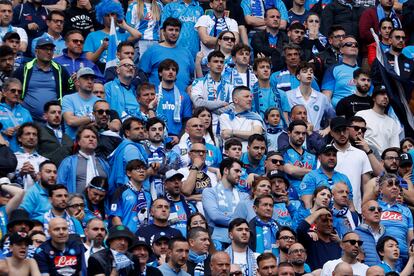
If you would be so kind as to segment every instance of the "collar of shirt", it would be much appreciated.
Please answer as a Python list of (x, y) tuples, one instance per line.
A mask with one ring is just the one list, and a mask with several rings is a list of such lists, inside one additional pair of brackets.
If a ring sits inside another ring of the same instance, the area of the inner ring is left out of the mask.
[[(302, 94), (300, 90), (300, 87), (297, 87), (294, 92), (295, 92), (296, 99), (297, 98), (303, 98)], [(310, 97), (315, 98), (317, 98), (317, 95), (315, 90), (311, 88), (311, 92)]]

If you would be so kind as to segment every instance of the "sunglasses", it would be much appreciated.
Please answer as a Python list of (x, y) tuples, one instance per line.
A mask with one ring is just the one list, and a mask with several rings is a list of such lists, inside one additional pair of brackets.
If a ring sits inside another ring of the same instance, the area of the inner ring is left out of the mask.
[(357, 42), (347, 42), (343, 44), (342, 47), (351, 47), (358, 48), (358, 46), (359, 46)]
[(346, 240), (342, 242), (345, 242), (343, 243), (347, 242), (354, 246), (354, 245), (358, 244), (358, 246), (362, 246), (363, 242), (362, 240)]
[(364, 134), (366, 132), (367, 128), (365, 127), (354, 126), (350, 126), (350, 128), (352, 128), (356, 131), (358, 132), (360, 129)]
[(110, 110), (108, 109), (109, 110), (100, 109), (98, 110), (94, 111), (100, 115), (103, 115), (105, 112), (105, 114), (109, 115)]
[(317, 20), (310, 20), (307, 22), (312, 23), (318, 23), (321, 21)]
[(69, 206), (70, 208), (74, 208), (78, 209), (79, 208), (84, 208), (85, 206), (85, 204), (84, 203), (80, 203), (78, 204), (74, 204)]
[(368, 209), (368, 211), (373, 212), (376, 210), (378, 210), (378, 212), (382, 212), (382, 207), (380, 207), (370, 206)]
[(230, 272), (230, 274), (228, 275), (233, 276), (242, 276), (243, 274), (243, 272), (241, 271), (236, 271), (234, 272)]
[(294, 241), (296, 240), (296, 238), (292, 236), (281, 236), (280, 239), (287, 241), (289, 240)]
[(195, 153), (201, 155), (203, 155), (207, 153), (207, 151), (205, 150), (197, 150), (193, 149), (195, 150), (190, 150), (191, 153)]
[(234, 42), (237, 40), (233, 37), (222, 37), (223, 42), (224, 41), (229, 41)]
[(21, 94), (22, 92), (22, 90), (16, 89), (11, 89), (6, 92), (9, 92), (16, 94), (15, 93)]
[(74, 39), (71, 40), (71, 41), (76, 44), (81, 43), (79, 44), (84, 44), (84, 40)]
[(391, 187), (394, 186), (398, 188), (400, 187), (400, 182), (392, 179), (388, 179), (388, 180), (384, 182), (387, 184), (387, 187)]
[(345, 34), (342, 34), (338, 35), (333, 35), (333, 38), (338, 39), (342, 38), (342, 40), (345, 36)]
[(407, 38), (405, 36), (401, 36), (397, 35), (393, 37), (397, 40), (404, 40)]
[(272, 159), (270, 159), (271, 163), (275, 165), (279, 164), (280, 165), (284, 165), (285, 161), (284, 163), (284, 160)]

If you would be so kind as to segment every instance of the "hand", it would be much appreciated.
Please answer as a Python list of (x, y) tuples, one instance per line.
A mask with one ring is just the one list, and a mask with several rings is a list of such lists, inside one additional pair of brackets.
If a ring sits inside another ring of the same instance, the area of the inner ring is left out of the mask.
[(34, 168), (32, 164), (28, 161), (26, 161), (23, 165), (21, 169), (20, 170), (22, 174), (29, 174), (34, 173)]
[(85, 214), (84, 210), (80, 209), (77, 211), (78, 212), (72, 215), (81, 222), (83, 221)]
[(308, 234), (312, 240), (316, 242), (317, 240), (318, 242), (318, 237), (317, 233), (313, 231), (309, 231)]
[(1, 134), (0, 135), (0, 145), (2, 145), (9, 146), (9, 142), (5, 140)]
[(147, 174), (149, 175), (152, 175), (153, 176), (157, 174), (159, 169), (160, 169), (161, 164), (158, 162), (154, 162), (153, 164), (152, 162), (147, 170)]
[(363, 139), (362, 135), (357, 135), (355, 142), (356, 147), (362, 150), (367, 153), (370, 149), (368, 144), (364, 138)]
[(169, 136), (173, 139), (172, 140), (170, 143), (171, 145), (175, 145), (179, 143), (179, 138), (176, 136)]
[(282, 193), (278, 193), (277, 196), (277, 200), (274, 201), (277, 202), (279, 202), (277, 203), (283, 202), (287, 205), (289, 202), (289, 200), (288, 193), (286, 192)]
[(331, 233), (331, 238), (330, 236), (331, 240), (332, 241), (337, 242), (341, 241), (340, 237), (339, 236), (336, 232), (332, 232), (334, 233)]
[(12, 127), (8, 128), (3, 132), (6, 136), (11, 137), (14, 135), (18, 128), (19, 127)]
[(328, 209), (324, 208), (320, 208), (322, 209), (318, 209), (315, 213), (318, 213), (318, 217), (322, 216), (323, 215), (331, 215), (331, 213)]
[(312, 134), (314, 129), (314, 125), (312, 123), (308, 122), (307, 123), (307, 131), (308, 135), (311, 135)]
[(31, 30), (38, 30), (39, 28), (39, 26), (35, 23), (29, 23), (28, 25), (28, 29)]
[(221, 135), (224, 140), (231, 138), (233, 135), (233, 131), (229, 129), (224, 129), (221, 131)]
[(158, 102), (158, 98), (157, 96), (153, 99), (155, 100), (153, 100), (148, 104), (148, 108), (151, 109), (155, 109), (157, 106)]
[(126, 25), (125, 21), (125, 20), (120, 21), (122, 20), (119, 20), (115, 21), (116, 26), (123, 28), (125, 28), (125, 23)]
[(159, 265), (161, 265), (165, 263), (166, 261), (166, 254), (161, 254), (159, 258), (158, 257), (158, 261)]
[(330, 127), (328, 127), (324, 129), (319, 131), (319, 134), (323, 137), (327, 136), (328, 135), (330, 131)]
[(106, 50), (108, 47), (109, 43), (109, 39), (105, 38), (102, 42), (100, 47), (104, 49), (102, 50)]
[(203, 52), (201, 51), (199, 51), (196, 55), (196, 63), (201, 63), (201, 61), (204, 57), (205, 56)]
[[(195, 166), (200, 169), (202, 168), (204, 164), (204, 159), (203, 161), (201, 157), (195, 157), (192, 163)], [(221, 179), (220, 177), (219, 179)]]
[(259, 52), (257, 55), (257, 58), (265, 58), (266, 57), (263, 53)]

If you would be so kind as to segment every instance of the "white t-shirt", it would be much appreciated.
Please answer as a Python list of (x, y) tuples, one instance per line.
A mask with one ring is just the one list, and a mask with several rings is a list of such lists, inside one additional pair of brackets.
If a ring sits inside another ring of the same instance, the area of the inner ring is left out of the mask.
[(233, 264), (239, 265), (243, 274), (244, 275), (248, 275), (248, 269), (247, 256), (246, 252), (237, 252), (233, 251), (233, 253), (234, 259)]
[[(262, 125), (260, 121), (256, 120), (252, 120), (237, 116), (232, 120), (230, 120), (229, 114), (225, 113), (220, 115), (219, 119), (220, 125), (220, 129), (222, 130), (227, 129), (239, 131), (239, 130), (246, 131), (252, 131), (254, 126), (258, 126), (262, 127)], [(246, 139), (245, 141), (242, 141), (242, 149), (243, 153), (247, 151), (247, 147), (248, 143)]]
[(338, 150), (337, 155), (337, 165), (335, 168), (335, 170), (344, 174), (347, 176), (351, 183), (353, 191), (353, 202), (358, 213), (361, 213), (361, 195), (362, 175), (371, 171), (373, 171), (368, 158), (365, 152), (350, 145), (345, 151)]
[[(332, 272), (334, 271), (336, 265), (342, 262), (343, 262), (341, 258), (338, 259), (329, 261), (325, 263), (322, 269), (320, 276), (332, 276)], [(356, 263), (351, 265), (351, 266), (353, 270), (353, 275), (356, 276), (365, 276), (366, 274), (366, 272), (369, 267), (362, 263), (358, 262)]]
[(355, 116), (359, 116), (363, 118), (366, 122), (367, 130), (364, 137), (371, 148), (376, 151), (381, 155), (384, 150), (390, 147), (399, 147), (399, 136), (401, 128), (397, 122), (393, 119), (387, 115), (382, 115), (377, 113), (371, 109), (356, 112)]
[[(238, 33), (238, 25), (236, 21), (235, 20), (228, 17), (221, 18), (217, 19), (214, 16), (204, 15), (198, 19), (196, 23), (195, 28), (198, 32), (198, 27), (206, 27), (207, 29), (207, 33), (209, 36), (216, 37), (223, 31), (228, 30), (233, 32)], [(215, 50), (210, 48), (209, 48), (204, 45), (200, 39), (200, 44), (201, 50), (204, 54), (206, 57), (211, 51)]]

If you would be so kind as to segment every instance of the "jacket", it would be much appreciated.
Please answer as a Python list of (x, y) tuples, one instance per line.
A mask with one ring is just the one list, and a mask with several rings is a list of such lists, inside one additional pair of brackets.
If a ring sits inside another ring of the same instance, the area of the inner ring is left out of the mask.
[[(206, 276), (211, 275), (210, 263), (211, 259), (211, 255), (207, 255), (209, 256), (204, 260), (204, 275)], [(197, 263), (195, 263), (189, 259), (188, 258), (186, 265), (187, 263), (187, 273), (189, 273), (191, 275), (195, 275), (195, 268), (197, 267)]]
[(359, 27), (358, 25), (360, 16), (363, 10), (363, 7), (359, 7), (353, 6), (354, 7), (347, 6), (340, 4), (338, 0), (334, 0), (334, 1), (326, 6), (322, 12), (322, 21), (320, 31), (323, 35), (327, 36), (332, 25), (339, 25), (343, 26), (347, 35), (352, 35), (358, 39)]
[(251, 45), (253, 49), (255, 58), (258, 53), (262, 53), (266, 56), (271, 58), (272, 64), (272, 72), (278, 71), (283, 69), (284, 65), (284, 58), (282, 57), (282, 53), (283, 45), (289, 42), (289, 38), (287, 36), (285, 32), (279, 31), (277, 35), (278, 39), (277, 43), (276, 48), (270, 47), (269, 42), (269, 33), (266, 30), (255, 33), (252, 38)]
[[(68, 73), (61, 65), (57, 63), (52, 60), (51, 63), (51, 68), (53, 72), (55, 80), (57, 89), (57, 98), (60, 102), (63, 97), (71, 92), (74, 92), (74, 84)], [(20, 67), (13, 73), (13, 77), (18, 78), (22, 83), (22, 92), (21, 99), (24, 99), (26, 92), (30, 82), (31, 74), (32, 74), (34, 65), (36, 64), (37, 58), (34, 59)]]
[[(362, 247), (365, 253), (365, 262), (368, 266), (372, 266), (377, 265), (381, 263), (381, 260), (376, 250), (376, 242), (372, 233), (372, 231), (367, 224), (364, 223), (355, 228), (354, 232), (358, 234), (363, 243)], [(381, 224), (380, 226), (380, 230), (381, 236), (384, 236), (386, 231), (385, 226), (384, 228)]]
[(62, 51), (62, 55), (55, 58), (54, 57), (54, 61), (58, 63), (66, 69), (70, 76), (71, 75), (77, 72), (80, 68), (87, 67), (91, 68), (94, 72), (97, 77), (101, 80), (104, 81), (102, 74), (97, 65), (95, 64), (91, 61), (86, 58), (85, 53), (82, 53), (80, 57), (73, 59), (67, 55), (67, 48)]
[[(112, 270), (112, 264), (114, 260), (113, 254), (108, 247), (107, 249), (101, 250), (91, 255), (88, 261), (88, 275), (95, 275), (96, 270), (100, 271), (103, 270), (105, 275), (110, 275)], [(134, 256), (127, 252), (125, 255), (132, 260), (134, 264), (133, 266), (129, 266), (118, 271), (119, 275), (130, 276), (140, 275), (139, 261)]]
[[(66, 158), (62, 161), (58, 169), (58, 174), (57, 183), (64, 184), (67, 188), (69, 193), (75, 193), (76, 191), (76, 172), (77, 168), (78, 156), (77, 154), (66, 157)], [(97, 157), (100, 164), (107, 175), (108, 177), (110, 174), (110, 168), (107, 162), (103, 159), (99, 157)]]
[(67, 157), (72, 154), (73, 141), (68, 135), (64, 134), (62, 136), (61, 143), (55, 135), (52, 129), (44, 126), (40, 126), (40, 138), (38, 144), (38, 152), (43, 156), (49, 159), (55, 163), (58, 168), (63, 159)]

